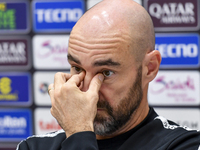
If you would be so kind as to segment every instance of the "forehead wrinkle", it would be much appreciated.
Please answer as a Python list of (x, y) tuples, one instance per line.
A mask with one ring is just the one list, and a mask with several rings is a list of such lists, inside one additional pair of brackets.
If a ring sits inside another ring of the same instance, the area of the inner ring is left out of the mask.
[(121, 39), (102, 39), (98, 41), (98, 44), (97, 41), (93, 44), (84, 42), (77, 40), (70, 40), (69, 44), (69, 48), (71, 49), (78, 50), (83, 53), (87, 53), (92, 50), (100, 50), (98, 51), (107, 50), (111, 50), (111, 51), (118, 48), (126, 42), (125, 40), (123, 41), (119, 40)]
[(115, 48), (118, 47), (119, 43), (118, 42), (114, 42), (109, 44), (105, 43), (105, 44), (100, 43), (98, 44), (92, 44), (84, 43), (80, 41), (77, 41), (73, 40), (75, 41), (70, 41), (69, 46), (69, 48), (74, 49), (81, 50), (81, 51), (86, 53), (87, 52), (89, 51), (87, 50), (110, 50)]
[(111, 48), (103, 49), (101, 50), (97, 49), (89, 50), (86, 48), (80, 47), (76, 47), (76, 45), (71, 45), (70, 43), (68, 53), (70, 53), (70, 55), (72, 51), (72, 55), (73, 54), (78, 55), (82, 53), (86, 56), (85, 57), (93, 58), (94, 59), (105, 58), (105, 56), (109, 56), (111, 53), (113, 56), (113, 53), (116, 48), (115, 49)]
[(90, 51), (87, 49), (76, 45), (72, 44), (69, 43), (68, 47), (68, 51), (74, 51), (72, 52), (76, 54), (77, 52), (80, 53), (88, 54)]
[(118, 44), (126, 43), (127, 41), (131, 39), (131, 37), (127, 34), (104, 34), (100, 37), (94, 37), (92, 36), (88, 38), (87, 37), (76, 34), (71, 34), (70, 37), (69, 44), (71, 44), (85, 48), (90, 49), (107, 49), (112, 48), (118, 46)]

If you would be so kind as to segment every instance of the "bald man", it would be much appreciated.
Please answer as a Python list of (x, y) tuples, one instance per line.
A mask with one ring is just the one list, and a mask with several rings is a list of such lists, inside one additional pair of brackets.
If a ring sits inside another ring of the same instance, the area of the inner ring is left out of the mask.
[(56, 73), (54, 83), (49, 86), (49, 93), (52, 103), (51, 112), (62, 128), (63, 130), (40, 136), (33, 136), (21, 142), (16, 149), (20, 150), (117, 150), (175, 150), (198, 150), (200, 142), (200, 132), (184, 128), (156, 114), (153, 108), (149, 107), (147, 99), (148, 83), (154, 79), (158, 71), (161, 60), (160, 53), (154, 49), (155, 41), (153, 24), (148, 14), (143, 7), (131, 0), (104, 0), (86, 12), (74, 27), (70, 35), (68, 53), (68, 60), (71, 65), (70, 74), (62, 73)]

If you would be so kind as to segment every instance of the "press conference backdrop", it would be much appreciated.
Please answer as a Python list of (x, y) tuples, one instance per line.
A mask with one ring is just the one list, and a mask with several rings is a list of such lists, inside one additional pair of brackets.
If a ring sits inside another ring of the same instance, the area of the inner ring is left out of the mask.
[[(20, 141), (25, 138), (34, 134), (43, 134), (61, 129), (50, 113), (51, 102), (47, 92), (49, 84), (53, 82), (54, 74), (59, 71), (69, 72), (70, 66), (67, 61), (68, 41), (71, 29), (82, 15), (86, 11), (101, 0), (7, 0), (0, 0), (0, 150), (13, 150)], [(134, 0), (144, 6), (152, 18), (155, 27), (156, 35), (156, 42), (155, 49), (159, 50), (162, 56), (162, 60), (160, 70), (156, 78), (150, 83), (148, 96), (149, 104), (154, 107), (159, 114), (165, 117), (173, 120), (183, 126), (187, 126), (193, 129), (200, 129), (200, 80), (199, 57), (200, 10), (199, 0)]]

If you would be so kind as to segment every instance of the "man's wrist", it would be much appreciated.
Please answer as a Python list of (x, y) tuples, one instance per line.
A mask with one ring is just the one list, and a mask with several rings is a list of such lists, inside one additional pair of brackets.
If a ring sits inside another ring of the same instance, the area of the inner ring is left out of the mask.
[(80, 127), (75, 129), (71, 129), (70, 131), (65, 131), (66, 136), (67, 138), (76, 133), (85, 132), (94, 132), (94, 128), (90, 126), (85, 125), (85, 126)]

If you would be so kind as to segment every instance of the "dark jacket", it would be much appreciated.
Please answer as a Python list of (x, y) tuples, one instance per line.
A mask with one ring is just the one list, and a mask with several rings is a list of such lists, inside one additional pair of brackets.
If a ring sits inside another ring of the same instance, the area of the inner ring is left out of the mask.
[(23, 141), (18, 144), (17, 150), (200, 150), (200, 132), (198, 131), (179, 126), (173, 122), (166, 119), (162, 117), (157, 115), (151, 107), (148, 116), (137, 126), (128, 132), (110, 139), (102, 140), (96, 140), (95, 133), (89, 131), (87, 132), (80, 132), (73, 135), (68, 138), (66, 138), (64, 130), (62, 130), (44, 135), (38, 135), (32, 136)]

